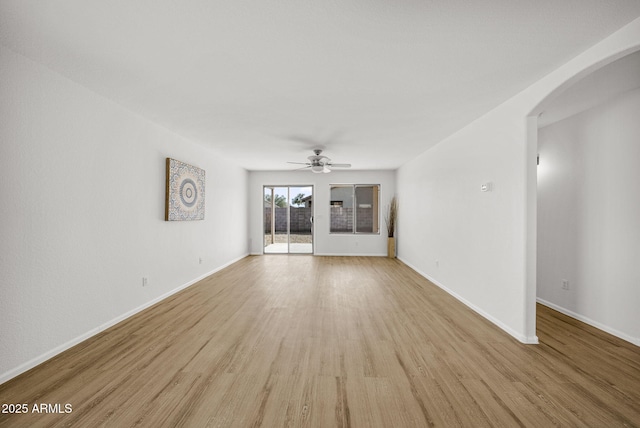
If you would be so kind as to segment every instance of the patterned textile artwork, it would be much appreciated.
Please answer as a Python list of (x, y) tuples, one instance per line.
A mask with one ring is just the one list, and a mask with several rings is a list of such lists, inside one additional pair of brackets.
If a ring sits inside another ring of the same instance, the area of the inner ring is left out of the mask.
[(170, 158), (166, 158), (166, 193), (165, 216), (165, 221), (179, 221), (204, 220), (205, 204), (205, 172), (204, 170)]

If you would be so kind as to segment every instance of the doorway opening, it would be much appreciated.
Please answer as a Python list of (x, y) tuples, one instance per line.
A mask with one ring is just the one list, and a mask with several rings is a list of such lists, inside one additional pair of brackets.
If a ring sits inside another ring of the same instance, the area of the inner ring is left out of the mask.
[(264, 232), (263, 249), (264, 254), (313, 254), (314, 250), (313, 239), (313, 215), (314, 211), (313, 194), (313, 186), (263, 186), (263, 228)]
[(626, 255), (638, 253), (638, 233), (640, 202), (636, 187), (640, 174), (635, 161), (640, 154), (638, 115), (640, 104), (640, 51), (636, 51), (595, 70), (571, 84), (544, 106), (538, 117), (537, 150), (538, 154), (537, 181), (537, 225), (536, 296), (539, 303), (633, 343), (637, 342), (639, 317), (632, 302), (640, 269)]
[[(602, 330), (627, 340), (619, 332), (637, 342), (638, 336), (624, 332), (626, 324), (637, 325), (637, 321), (619, 324), (619, 315), (634, 314), (638, 311), (624, 309), (624, 304), (634, 301), (628, 295), (618, 291), (612, 294), (620, 301), (619, 296), (626, 296), (612, 311), (605, 307), (613, 302), (606, 296), (598, 295), (583, 282), (597, 277), (601, 272), (590, 272), (585, 276), (584, 271), (593, 267), (602, 271), (603, 266), (609, 267), (605, 272), (619, 274), (619, 270), (610, 268), (608, 260), (601, 258), (595, 262), (583, 263), (591, 244), (589, 236), (579, 234), (580, 249), (563, 255), (561, 246), (550, 244), (549, 238), (556, 240), (551, 227), (547, 228), (550, 197), (558, 177), (570, 177), (567, 172), (572, 171), (592, 180), (596, 178), (598, 184), (611, 184), (610, 172), (605, 179), (597, 178), (584, 168), (589, 163), (600, 167), (604, 165), (617, 174), (624, 170), (618, 165), (611, 169), (608, 163), (614, 148), (608, 146), (597, 155), (595, 164), (592, 153), (585, 159), (584, 154), (566, 151), (566, 147), (554, 144), (553, 140), (571, 144), (579, 135), (581, 149), (587, 149), (586, 143), (596, 137), (602, 141), (618, 141), (620, 135), (630, 135), (617, 122), (626, 116), (612, 113), (620, 107), (618, 97), (638, 86), (632, 82), (638, 76), (636, 68), (618, 67), (622, 64), (635, 61), (631, 56), (640, 49), (640, 45), (636, 42), (619, 51), (591, 62), (567, 80), (563, 80), (527, 114), (527, 168), (526, 287), (526, 331), (536, 337), (536, 303), (543, 304)], [(571, 197), (601, 195), (608, 196), (608, 189), (589, 189), (571, 193)], [(572, 217), (563, 233), (572, 232), (579, 226), (590, 234), (594, 230)], [(552, 260), (552, 265), (538, 258), (541, 252), (549, 252), (548, 248), (562, 256)], [(599, 208), (587, 210), (580, 206), (578, 212), (589, 220), (597, 216)], [(586, 179), (564, 178), (566, 182), (586, 188)], [(568, 211), (556, 206), (550, 212), (555, 213)], [(616, 203), (601, 203), (602, 206), (618, 208)], [(599, 230), (600, 236), (608, 238), (614, 235)], [(557, 266), (566, 268), (561, 275), (557, 275)], [(562, 201), (583, 204), (585, 200), (568, 201), (566, 197)], [(623, 283), (617, 278), (612, 283), (618, 285)], [(612, 287), (606, 287), (605, 292), (612, 293)], [(555, 137), (564, 132), (560, 141)], [(561, 262), (571, 255), (572, 260)], [(538, 129), (550, 127), (541, 133)], [(597, 250), (604, 249), (604, 245), (599, 245)], [(624, 183), (634, 181), (627, 178)], [(634, 252), (622, 251), (626, 255)], [(615, 191), (621, 192), (616, 184)], [(625, 211), (624, 216), (631, 216)]]

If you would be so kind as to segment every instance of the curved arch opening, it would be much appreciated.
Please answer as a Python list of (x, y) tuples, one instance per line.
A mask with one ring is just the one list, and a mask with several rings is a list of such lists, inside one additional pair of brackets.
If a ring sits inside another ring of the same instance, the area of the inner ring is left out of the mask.
[[(635, 333), (629, 334), (617, 325), (626, 321), (611, 315), (612, 307), (597, 307), (593, 295), (605, 300), (606, 293), (594, 286), (595, 276), (606, 276), (604, 271), (588, 265), (600, 255), (603, 263), (620, 256), (613, 247), (620, 244), (620, 239), (594, 243), (594, 236), (611, 234), (606, 229), (594, 230), (594, 217), (603, 216), (602, 211), (597, 208), (607, 187), (594, 186), (603, 175), (626, 169), (617, 163), (636, 154), (632, 141), (640, 141), (637, 128), (631, 123), (630, 116), (640, 101), (640, 44), (593, 63), (564, 81), (539, 101), (526, 118), (527, 134), (527, 241), (526, 330), (535, 335), (536, 329), (536, 303), (540, 302), (622, 338), (634, 342)], [(616, 147), (605, 148), (596, 140), (609, 131), (625, 137), (616, 139)], [(633, 300), (628, 287), (623, 285), (614, 293), (619, 293), (615, 298)], [(618, 194), (614, 216), (624, 212), (623, 195)], [(604, 167), (601, 160), (602, 150), (614, 153)], [(607, 183), (614, 188), (629, 188), (629, 183)], [(589, 165), (585, 166), (585, 157), (589, 158)], [(554, 266), (550, 267), (550, 258), (554, 259)], [(604, 248), (593, 249), (600, 243)], [(626, 123), (619, 115), (626, 115)], [(600, 136), (590, 137), (590, 132)], [(623, 235), (618, 227), (617, 235)]]

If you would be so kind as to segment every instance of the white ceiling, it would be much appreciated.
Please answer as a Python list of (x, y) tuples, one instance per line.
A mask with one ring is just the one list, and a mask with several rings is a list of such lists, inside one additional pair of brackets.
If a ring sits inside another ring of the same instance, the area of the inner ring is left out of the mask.
[(285, 161), (302, 161), (318, 146), (335, 162), (351, 162), (355, 169), (395, 169), (640, 15), (640, 0), (485, 0), (326, 0), (317, 2), (286, 0), (135, 0), (0, 0), (0, 43), (40, 63), (143, 116), (175, 132), (203, 144), (249, 170), (292, 169)]

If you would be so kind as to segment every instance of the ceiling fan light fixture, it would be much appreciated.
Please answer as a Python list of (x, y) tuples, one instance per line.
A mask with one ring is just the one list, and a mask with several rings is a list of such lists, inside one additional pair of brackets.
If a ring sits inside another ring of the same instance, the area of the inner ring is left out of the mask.
[(309, 162), (287, 162), (287, 163), (299, 165), (305, 165), (307, 166), (297, 169), (310, 169), (314, 173), (330, 173), (333, 167), (342, 168), (350, 168), (352, 164), (333, 164), (330, 158), (325, 156), (321, 155), (322, 151), (321, 149), (315, 149), (314, 151), (315, 155), (308, 157)]

